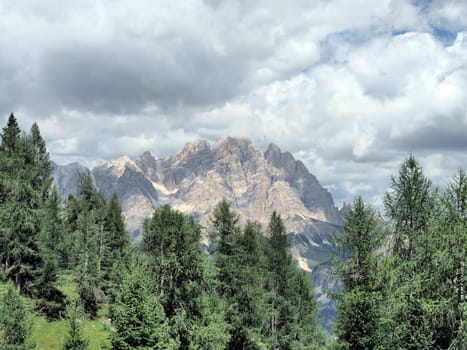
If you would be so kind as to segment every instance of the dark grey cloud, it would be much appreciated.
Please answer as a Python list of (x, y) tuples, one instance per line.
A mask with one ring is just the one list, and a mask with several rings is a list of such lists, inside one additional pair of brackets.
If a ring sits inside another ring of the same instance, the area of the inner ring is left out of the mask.
[(467, 152), (467, 110), (463, 115), (453, 116), (439, 116), (431, 121), (429, 125), (423, 125), (416, 129), (406, 134), (397, 137), (392, 140), (392, 146), (401, 150), (424, 153), (425, 152), (441, 151), (452, 152)]
[(116, 43), (113, 47), (82, 46), (51, 53), (45, 58), (42, 74), (44, 83), (50, 88), (49, 93), (58, 99), (64, 108), (121, 114), (140, 112), (149, 105), (156, 105), (164, 109), (170, 109), (181, 105), (188, 106), (202, 106), (214, 104), (236, 94), (243, 79), (244, 68), (229, 57), (219, 57), (207, 48), (185, 41), (166, 51), (163, 47), (149, 48), (141, 48), (128, 45), (121, 47)]

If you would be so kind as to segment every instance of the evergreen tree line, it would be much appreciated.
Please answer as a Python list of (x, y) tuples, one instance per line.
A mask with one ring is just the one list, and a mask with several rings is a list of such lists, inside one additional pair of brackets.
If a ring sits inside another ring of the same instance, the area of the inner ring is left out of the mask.
[[(45, 143), (36, 124), (32, 126), (30, 133), (21, 132), (13, 113), (3, 131), (0, 148), (0, 278), (12, 284), (2, 298), (0, 321), (0, 349), (34, 349), (31, 334), (30, 305), (50, 320), (68, 318), (68, 331), (62, 349), (86, 349), (88, 345), (81, 328), (83, 318), (95, 318), (102, 305), (109, 305), (108, 317), (111, 321), (111, 349), (323, 349), (326, 338), (317, 321), (317, 305), (309, 277), (296, 267), (291, 256), (286, 231), (280, 216), (274, 212), (266, 232), (262, 232), (259, 223), (249, 222), (243, 227), (227, 201), (222, 201), (215, 209), (210, 230), (210, 246), (208, 254), (201, 249), (201, 227), (193, 218), (167, 206), (159, 207), (143, 225), (143, 241), (131, 244), (116, 194), (109, 200), (96, 190), (89, 175), (80, 174), (77, 194), (62, 201), (52, 184), (52, 169)], [(71, 300), (59, 289), (60, 279), (72, 280), (77, 287), (76, 299)]]
[(467, 176), (461, 169), (442, 192), (433, 188), (431, 182), (424, 174), (421, 167), (412, 155), (402, 165), (397, 176), (392, 177), (389, 191), (385, 195), (384, 203), (387, 220), (383, 221), (376, 211), (364, 203), (361, 197), (356, 198), (346, 218), (346, 223), (342, 235), (335, 240), (342, 252), (342, 259), (336, 261), (335, 271), (342, 283), (342, 291), (337, 294), (338, 304), (338, 316), (336, 326), (336, 349), (450, 349), (465, 350), (467, 345), (466, 261), (467, 255)]

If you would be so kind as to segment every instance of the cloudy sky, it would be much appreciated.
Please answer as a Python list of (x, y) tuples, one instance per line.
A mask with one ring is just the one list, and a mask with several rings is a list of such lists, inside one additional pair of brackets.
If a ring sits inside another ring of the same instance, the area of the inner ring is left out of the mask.
[(176, 151), (186, 142), (201, 138), (211, 140), (227, 135), (248, 137), (263, 150), (271, 141), (291, 152), (304, 163), (333, 194), (338, 205), (360, 193), (369, 202), (379, 206), (391, 174), (395, 174), (402, 160), (413, 152), (435, 184), (442, 185), (461, 167), (467, 167), (467, 1), (463, 0), (260, 0), (256, 1), (236, 0), (156, 0), (0, 0), (0, 114), (3, 126), (10, 112), (14, 112), (23, 128), (28, 129), (33, 121), (38, 122), (53, 159), (62, 164), (77, 160), (90, 165), (126, 154), (135, 157), (147, 149), (160, 158)]

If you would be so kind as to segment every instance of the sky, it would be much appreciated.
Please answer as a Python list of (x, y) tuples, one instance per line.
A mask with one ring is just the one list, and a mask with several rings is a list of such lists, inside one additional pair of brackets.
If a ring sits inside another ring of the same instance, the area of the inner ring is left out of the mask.
[(360, 194), (370, 204), (380, 208), (392, 174), (396, 174), (402, 161), (413, 153), (436, 186), (444, 186), (457, 170), (467, 166), (467, 0), (256, 0), (182, 0), (0, 0), (0, 122), (5, 125), (10, 112), (14, 112), (22, 128), (27, 130), (34, 121), (38, 123), (53, 160), (61, 164), (78, 161), (89, 166), (124, 155), (135, 157), (147, 150), (158, 158), (173, 154), (187, 142), (199, 139), (213, 141), (222, 136), (248, 137), (263, 151), (271, 141), (304, 162), (307, 167), (332, 194), (338, 206)]

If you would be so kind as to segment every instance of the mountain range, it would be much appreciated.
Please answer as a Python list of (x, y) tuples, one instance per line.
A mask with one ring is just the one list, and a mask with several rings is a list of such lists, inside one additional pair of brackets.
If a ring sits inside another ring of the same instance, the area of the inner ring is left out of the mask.
[(310, 273), (314, 283), (318, 299), (321, 304), (321, 317), (326, 329), (334, 311), (333, 303), (326, 296), (325, 291), (336, 289), (337, 281), (329, 275), (329, 254), (333, 252), (332, 234), (341, 230), (347, 206), (339, 209), (335, 206), (332, 196), (307, 169), (301, 161), (295, 159), (291, 153), (282, 151), (277, 145), (271, 144), (263, 154), (249, 139), (225, 137), (212, 144), (204, 140), (188, 143), (177, 153), (168, 157), (157, 159), (147, 151), (136, 159), (124, 156), (89, 169), (78, 163), (73, 163), (63, 166), (54, 164), (54, 182), (63, 198), (76, 192), (79, 173), (83, 172), (91, 175), (96, 187), (109, 199), (116, 192), (121, 203), (127, 226), (134, 239), (141, 239), (141, 222), (151, 215), (155, 208), (165, 204), (195, 217), (208, 232), (212, 212), (218, 202), (224, 198), (228, 200), (243, 222), (256, 219), (265, 228), (274, 209), (280, 214), (289, 233), (292, 253), (300, 267)]

